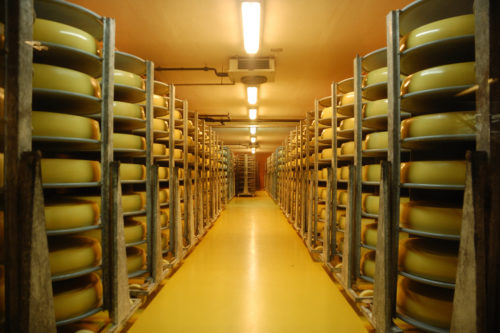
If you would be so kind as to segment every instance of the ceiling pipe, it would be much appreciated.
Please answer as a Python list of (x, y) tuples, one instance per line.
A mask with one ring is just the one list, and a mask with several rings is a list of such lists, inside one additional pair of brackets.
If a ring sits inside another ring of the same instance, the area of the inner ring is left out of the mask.
[(226, 72), (218, 72), (216, 68), (212, 67), (208, 67), (206, 66), (204, 67), (157, 67), (156, 66), (155, 71), (213, 71), (217, 77), (228, 77), (228, 73)]

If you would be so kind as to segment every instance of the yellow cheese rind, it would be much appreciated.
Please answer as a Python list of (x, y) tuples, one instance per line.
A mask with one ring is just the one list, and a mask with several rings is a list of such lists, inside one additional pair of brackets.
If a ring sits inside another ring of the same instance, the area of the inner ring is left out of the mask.
[(55, 275), (68, 274), (99, 265), (101, 258), (102, 250), (99, 242), (91, 238), (79, 236), (67, 236), (63, 237), (51, 238), (49, 242), (49, 258), (51, 274)]
[(161, 156), (166, 155), (168, 150), (167, 150), (165, 144), (153, 143), (153, 155)]
[(340, 105), (345, 105), (354, 104), (354, 98), (355, 100), (354, 92), (349, 92), (344, 94), (343, 94), (340, 100)]
[(349, 166), (342, 166), (341, 168), (337, 168), (337, 170), (340, 172), (337, 174), (337, 178), (343, 180), (349, 180)]
[(365, 118), (382, 115), (387, 115), (388, 109), (388, 99), (382, 99), (380, 100), (370, 101), (366, 103), (364, 107), (363, 108), (363, 118)]
[(96, 55), (97, 53), (97, 44), (95, 38), (88, 33), (80, 29), (61, 23), (40, 18), (36, 18), (33, 24), (33, 40), (63, 45), (84, 51)]
[(324, 159), (331, 159), (333, 155), (333, 151), (332, 148), (326, 148), (328, 149), (324, 149), (321, 153), (321, 158)]
[(373, 250), (369, 250), (371, 251), (368, 251), (362, 256), (361, 261), (361, 270), (362, 274), (369, 277), (374, 278), (375, 274), (375, 262), (376, 252)]
[(337, 200), (338, 204), (343, 205), (347, 205), (348, 203), (348, 191), (346, 190), (337, 190)]
[(464, 62), (462, 63), (458, 63), (439, 66), (426, 69), (415, 73), (407, 77), (403, 82), (401, 89), (401, 95), (414, 92), (446, 87), (470, 85), (475, 84), (475, 62)]
[(388, 73), (387, 67), (383, 67), (374, 70), (370, 72), (366, 75), (365, 81), (365, 85), (363, 86), (368, 86), (376, 83), (385, 82), (387, 81), (387, 77)]
[(388, 134), (387, 130), (382, 132), (376, 132), (368, 134), (367, 134), (365, 139), (362, 144), (363, 148), (363, 150), (380, 149), (387, 149), (388, 145)]
[(144, 180), (146, 177), (146, 169), (144, 165), (127, 163), (121, 163), (120, 166), (120, 178), (122, 181), (127, 180)]
[(354, 129), (354, 118), (349, 118), (342, 120), (339, 126), (339, 129), (342, 130), (349, 130)]
[(67, 200), (62, 201), (46, 202), (44, 210), (45, 212), (46, 230), (68, 229), (84, 227), (94, 225), (98, 223), (100, 214), (100, 207), (94, 202), (89, 201)]
[(141, 136), (129, 134), (121, 133), (113, 133), (113, 148), (118, 149), (137, 149), (144, 150), (146, 145), (145, 142), (145, 138)]
[(144, 269), (144, 268), (146, 264), (146, 252), (142, 249), (138, 247), (132, 246), (126, 248), (127, 256), (127, 270), (128, 274), (130, 274), (138, 271)]
[(89, 118), (73, 115), (49, 112), (33, 111), (32, 114), (32, 136), (48, 136), (59, 137), (78, 138), (99, 140), (100, 136), (99, 123), (95, 120)]
[(101, 304), (103, 291), (101, 281), (97, 274), (91, 273), (81, 277), (55, 282), (53, 283), (54, 307), (55, 317), (56, 321), (72, 318), (85, 313), (97, 307)]
[(125, 220), (124, 225), (124, 233), (125, 243), (128, 244), (138, 242), (145, 239), (146, 235), (146, 223), (141, 221), (137, 216), (133, 218), (129, 218)]
[(474, 34), (475, 27), (474, 26), (474, 14), (467, 14), (444, 19), (426, 24), (410, 32), (407, 36), (403, 37), (402, 45), (402, 49), (408, 49), (427, 43), (447, 38)]
[(362, 180), (365, 181), (380, 181), (380, 175), (381, 169), (380, 164), (370, 164), (368, 165), (364, 165), (362, 168)]
[(433, 184), (450, 185), (465, 185), (465, 179), (466, 161), (414, 161), (401, 164), (401, 183)]
[(354, 154), (355, 146), (355, 145), (354, 141), (349, 141), (344, 143), (343, 143), (340, 148), (340, 155), (350, 155)]
[(100, 181), (100, 172), (101, 170), (99, 161), (68, 159), (48, 158), (41, 159), (42, 179), (43, 183), (75, 183), (96, 182)]
[(101, 95), (100, 86), (97, 80), (86, 74), (71, 69), (50, 65), (33, 63), (33, 80), (32, 82), (33, 88), (38, 88), (58, 90), (67, 91), (91, 96), (100, 97)]
[(141, 106), (137, 104), (130, 103), (119, 101), (114, 101), (113, 104), (113, 115), (118, 116), (123, 116), (137, 118), (141, 119), (145, 119), (145, 115), (144, 108)]
[(376, 246), (377, 242), (377, 223), (370, 223), (362, 226), (361, 237), (361, 242), (364, 244), (372, 246)]
[(114, 83), (117, 84), (135, 87), (135, 88), (144, 89), (144, 82), (142, 78), (138, 75), (133, 73), (117, 69), (115, 69), (114, 72)]
[(397, 293), (397, 311), (407, 316), (418, 320), (433, 326), (449, 329), (451, 321), (453, 302), (453, 290), (419, 283), (405, 277), (401, 277), (398, 282)]
[(322, 133), (320, 138), (324, 140), (331, 139), (333, 135), (333, 128), (325, 128)]
[(455, 283), (458, 257), (458, 242), (421, 238), (411, 238), (401, 242), (399, 249), (399, 270), (421, 277), (433, 280), (451, 283)]
[(402, 203), (400, 207), (400, 222), (402, 227), (410, 229), (432, 233), (452, 235), (460, 235), (462, 216), (462, 208), (458, 207), (446, 207), (435, 203), (412, 201), (406, 203)]
[[(129, 212), (133, 212), (141, 210), (145, 207), (145, 201), (141, 193), (130, 193), (128, 194), (122, 194), (122, 204), (123, 212), (125, 213)], [(100, 208), (101, 204), (101, 196), (75, 196), (74, 199), (91, 201), (96, 203)]]
[(401, 138), (418, 137), (426, 136), (447, 135), (472, 134), (476, 133), (476, 111), (463, 111), (461, 112), (452, 112), (431, 114), (413, 117), (402, 121), (401, 124)]
[(333, 114), (333, 108), (331, 107), (325, 107), (327, 108), (323, 108), (321, 115), (321, 119), (325, 119), (332, 118)]

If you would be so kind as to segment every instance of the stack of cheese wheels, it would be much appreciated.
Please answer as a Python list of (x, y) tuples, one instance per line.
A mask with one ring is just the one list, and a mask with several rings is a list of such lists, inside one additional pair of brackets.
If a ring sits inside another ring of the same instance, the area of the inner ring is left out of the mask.
[(144, 150), (146, 145), (144, 137), (130, 134), (120, 133), (113, 133), (113, 145), (114, 149), (135, 149)]
[(363, 181), (374, 182), (379, 182), (380, 180), (380, 175), (381, 169), (380, 164), (369, 164), (367, 165), (363, 165), (362, 170), (362, 179)]
[(412, 162), (401, 163), (401, 183), (429, 184), (436, 185), (465, 185), (465, 179), (466, 161), (412, 161)]
[(54, 305), (55, 317), (56, 321), (60, 321), (82, 315), (100, 306), (102, 302), (102, 295), (103, 293), (101, 280), (98, 275), (94, 273), (92, 273), (72, 279), (55, 282), (53, 283)]
[(363, 114), (363, 118), (367, 118), (377, 116), (383, 115), (387, 115), (388, 109), (388, 99), (379, 99), (381, 100), (369, 101), (364, 105), (362, 112)]
[(92, 35), (80, 29), (61, 23), (40, 18), (36, 18), (33, 24), (33, 39), (37, 41), (45, 42), (62, 45), (77, 49), (92, 54), (97, 55), (97, 41)]
[(32, 111), (32, 136), (51, 137), (58, 137), (75, 138), (99, 140), (100, 136), (99, 123), (95, 120), (88, 118), (79, 116), (57, 113), (36, 111)]
[(448, 241), (424, 238), (412, 238), (404, 240), (400, 243), (399, 256), (399, 270), (422, 278), (449, 283), (454, 283), (456, 275), (458, 255), (458, 243), (453, 241)]
[(400, 204), (400, 221), (401, 227), (413, 230), (437, 234), (450, 235), (459, 236), (461, 228), (462, 216), (462, 211), (461, 207), (453, 206), (445, 206), (441, 203), (437, 203), (420, 201), (409, 201)]
[(126, 102), (118, 101), (114, 101), (113, 104), (113, 115), (116, 116), (121, 116), (141, 119), (145, 119), (145, 114), (144, 109), (142, 106), (135, 104)]
[(354, 155), (355, 145), (354, 141), (349, 141), (344, 143), (343, 143), (340, 148), (340, 155)]
[(401, 124), (401, 139), (409, 138), (433, 136), (462, 135), (473, 135), (476, 131), (476, 111), (461, 111), (459, 112), (453, 112), (430, 114), (418, 116), (404, 120)]
[(52, 158), (45, 158), (41, 160), (42, 178), (43, 183), (47, 184), (50, 183), (87, 183), (100, 181), (101, 177), (101, 169), (99, 161)]
[(45, 89), (63, 91), (78, 94), (97, 97), (101, 96), (100, 86), (98, 81), (92, 77), (84, 73), (67, 68), (50, 65), (33, 63), (33, 77), (32, 84), (34, 89)]
[(127, 260), (127, 270), (128, 274), (131, 274), (144, 269), (144, 268), (146, 264), (146, 252), (142, 249), (138, 247), (134, 246), (131, 246), (126, 248)]
[(51, 273), (53, 275), (60, 275), (73, 273), (99, 265), (101, 260), (101, 254), (102, 252), (100, 242), (92, 238), (79, 236), (65, 236), (63, 237), (51, 237), (49, 244), (49, 258)]
[(452, 289), (442, 288), (420, 283), (405, 277), (400, 277), (398, 282), (397, 293), (397, 312), (409, 317), (439, 328), (445, 329), (449, 329), (451, 321), (453, 302), (453, 296), (454, 292)]
[(44, 213), (45, 211), (46, 230), (52, 230), (69, 229), (86, 227), (98, 224), (100, 213), (100, 206), (96, 202), (59, 197), (57, 198), (51, 198), (45, 202)]
[(131, 180), (144, 180), (146, 177), (146, 172), (145, 165), (127, 163), (124, 163), (120, 164), (120, 178), (122, 181)]
[(387, 130), (382, 132), (376, 132), (368, 134), (367, 134), (365, 139), (362, 144), (362, 149), (364, 150), (387, 149), (388, 147), (388, 134)]
[(374, 278), (375, 274), (375, 260), (376, 252), (375, 250), (371, 250), (367, 251), (363, 249), (362, 252), (363, 252), (360, 264), (361, 266), (361, 274), (371, 278)]

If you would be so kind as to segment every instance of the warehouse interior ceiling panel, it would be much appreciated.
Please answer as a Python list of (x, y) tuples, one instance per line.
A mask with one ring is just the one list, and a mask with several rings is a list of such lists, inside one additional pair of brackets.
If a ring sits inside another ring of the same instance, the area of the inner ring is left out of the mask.
[[(411, 0), (263, 0), (261, 45), (257, 56), (274, 56), (276, 61), (275, 81), (262, 84), (259, 90), (259, 119), (304, 119), (306, 112), (314, 109), (314, 99), (329, 96), (331, 82), (353, 77), (353, 60), (357, 52), (362, 55), (386, 45), (386, 16), (391, 10), (405, 7)], [(227, 71), (230, 57), (246, 55), (243, 46), (240, 0), (233, 0), (70, 0), (103, 16), (116, 18), (116, 49), (153, 61), (156, 67), (214, 67), (220, 72)], [(218, 77), (213, 72), (195, 71), (163, 71), (155, 73), (156, 79), (169, 83), (177, 84), (177, 96), (188, 100), (190, 109), (205, 115), (230, 115), (232, 119), (248, 119), (245, 85), (238, 83), (231, 85), (231, 79)], [(286, 131), (276, 129), (263, 131), (270, 137), (258, 136), (263, 150), (272, 151), (283, 141), (291, 127), (287, 127)], [(244, 142), (246, 134), (238, 130), (233, 133), (236, 137), (224, 142)], [(226, 138), (223, 128), (216, 128), (222, 137)], [(201, 83), (214, 85), (196, 85)], [(225, 127), (232, 126), (228, 122)]]

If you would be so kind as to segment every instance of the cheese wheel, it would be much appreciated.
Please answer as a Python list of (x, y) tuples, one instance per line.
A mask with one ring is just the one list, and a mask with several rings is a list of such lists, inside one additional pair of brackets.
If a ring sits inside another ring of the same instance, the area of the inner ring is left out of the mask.
[(146, 252), (142, 249), (138, 247), (132, 246), (133, 247), (128, 247), (126, 248), (127, 258), (127, 270), (128, 274), (130, 274), (138, 271), (144, 269), (144, 268), (146, 264)]
[(164, 97), (160, 95), (154, 94), (153, 97), (153, 105), (155, 106), (166, 107), (167, 103)]
[(99, 140), (100, 136), (99, 123), (95, 120), (88, 118), (79, 116), (49, 112), (33, 111), (32, 114), (32, 136), (42, 136), (61, 137), (91, 139)]
[(169, 242), (170, 236), (170, 230), (168, 229), (166, 229), (161, 231), (161, 238), (162, 250), (167, 250)]
[(372, 250), (370, 250), (363, 254), (362, 258), (361, 259), (361, 270), (362, 274), (369, 277), (374, 278), (375, 274), (375, 263), (376, 251)]
[(419, 283), (405, 277), (401, 277), (398, 282), (397, 293), (397, 311), (402, 314), (433, 326), (445, 329), (449, 329), (451, 321), (453, 302), (453, 290)]
[(439, 66), (426, 69), (415, 73), (407, 77), (403, 82), (401, 89), (401, 95), (414, 92), (439, 88), (457, 86), (470, 85), (475, 84), (475, 62), (464, 62), (462, 63), (458, 63)]
[(97, 80), (86, 74), (71, 69), (50, 65), (33, 63), (33, 77), (32, 82), (33, 88), (37, 88), (59, 90), (71, 92), (98, 97), (101, 96), (100, 86)]
[(167, 154), (168, 150), (167, 151), (165, 144), (153, 143), (153, 155), (163, 156)]
[(414, 161), (401, 164), (401, 183), (433, 184), (452, 185), (465, 185), (466, 161)]
[(387, 115), (388, 111), (388, 99), (382, 99), (378, 100), (372, 101), (367, 102), (363, 108), (363, 117), (365, 118), (382, 115)]
[(340, 155), (350, 155), (354, 154), (355, 146), (355, 145), (354, 141), (349, 141), (344, 143), (343, 143), (340, 148)]
[(379, 197), (380, 196), (372, 194), (364, 193), (362, 195), (362, 211), (369, 214), (378, 214), (379, 210)]
[(122, 181), (127, 180), (144, 180), (146, 177), (146, 169), (144, 165), (127, 163), (121, 163), (120, 166), (120, 178)]
[[(138, 211), (145, 207), (145, 201), (140, 193), (133, 193), (129, 194), (122, 194), (122, 207), (124, 213)], [(90, 201), (96, 203), (100, 208), (101, 204), (101, 196), (78, 196), (73, 199)]]
[(354, 104), (355, 97), (354, 92), (350, 92), (343, 94), (340, 100), (340, 105), (345, 105)]
[(174, 140), (179, 140), (183, 139), (183, 134), (182, 130), (176, 129), (174, 129)]
[(431, 42), (447, 38), (469, 35), (474, 35), (474, 14), (467, 14), (444, 19), (429, 23), (418, 28), (410, 32), (410, 33), (403, 37), (401, 49), (407, 49)]
[(344, 214), (339, 216), (337, 219), (337, 224), (340, 229), (344, 230), (346, 225), (346, 217), (345, 212)]
[(458, 258), (458, 242), (423, 238), (411, 238), (400, 242), (399, 253), (399, 267), (400, 271), (406, 272), (420, 277), (443, 282), (455, 283)]
[(97, 44), (95, 39), (93, 36), (82, 30), (68, 25), (57, 22), (39, 18), (36, 18), (33, 24), (33, 40), (63, 45), (90, 53), (96, 55), (97, 53)]
[(188, 163), (195, 163), (195, 159), (196, 160), (194, 155), (190, 153), (188, 153)]
[(364, 244), (372, 246), (376, 246), (377, 242), (377, 223), (370, 223), (362, 226), (361, 235), (361, 242)]
[(322, 204), (317, 206), (317, 211), (319, 218), (324, 219), (322, 220), (326, 219), (326, 206)]
[(462, 217), (462, 208), (456, 207), (445, 207), (436, 203), (411, 201), (400, 204), (400, 222), (402, 227), (415, 230), (433, 233), (452, 235), (460, 235)]
[(327, 198), (327, 188), (325, 187), (318, 187), (318, 198), (322, 200), (326, 200)]
[(162, 180), (168, 179), (169, 175), (169, 168), (167, 167), (158, 167), (158, 178)]
[(168, 188), (164, 188), (166, 189), (160, 189), (158, 195), (158, 201), (161, 203), (166, 203), (169, 199), (169, 194), (170, 192)]
[(44, 212), (45, 212), (46, 229), (50, 230), (67, 229), (84, 227), (94, 225), (98, 223), (100, 214), (100, 207), (95, 202), (66, 199), (62, 200), (52, 201), (45, 202)]
[(168, 130), (166, 121), (162, 119), (154, 118), (153, 121), (153, 130), (164, 131)]
[(339, 126), (339, 129), (342, 130), (349, 130), (354, 129), (354, 118), (349, 118), (342, 120)]
[(369, 165), (363, 165), (362, 168), (362, 180), (365, 181), (380, 181), (380, 178), (381, 168), (380, 164), (371, 164)]
[(344, 180), (349, 180), (349, 166), (342, 166), (340, 169), (340, 177), (338, 177), (339, 179)]
[(160, 226), (162, 227), (166, 227), (168, 224), (170, 217), (170, 212), (169, 208), (164, 209), (160, 210), (160, 214), (159, 216), (160, 222)]
[(339, 146), (336, 150), (337, 152), (337, 156), (341, 155), (342, 148), (340, 147)]
[(331, 152), (333, 152), (332, 148), (326, 148), (328, 149), (324, 149), (321, 154), (321, 158), (324, 159), (331, 159), (333, 155), (333, 153)]
[(49, 239), (49, 258), (51, 274), (55, 275), (68, 274), (99, 265), (101, 258), (102, 250), (99, 242), (91, 238), (78, 236), (66, 236), (62, 237), (54, 237)]
[(413, 117), (402, 121), (401, 124), (401, 138), (418, 137), (426, 136), (443, 135), (470, 134), (476, 134), (476, 123), (475, 119), (476, 115), (476, 111), (465, 111), (463, 112), (452, 112), (431, 114)]
[(331, 107), (325, 107), (327, 108), (323, 108), (321, 115), (321, 119), (325, 119), (332, 118), (333, 114), (333, 108)]
[(42, 178), (42, 183), (75, 183), (96, 182), (100, 181), (101, 177), (100, 172), (101, 172), (100, 163), (96, 161), (71, 159), (45, 158), (41, 160)]
[(135, 87), (135, 88), (144, 89), (144, 82), (142, 78), (138, 75), (133, 73), (117, 69), (115, 69), (114, 72), (114, 83), (117, 84), (128, 86)]
[(113, 133), (113, 147), (116, 149), (137, 149), (144, 150), (146, 145), (145, 142), (145, 137), (130, 134), (118, 133)]
[[(182, 159), (183, 155), (183, 153), (181, 149), (174, 149), (174, 159), (179, 160), (177, 159)], [(170, 156), (170, 150), (168, 149), (166, 149), (165, 154), (166, 156)], [(210, 161), (206, 159), (207, 165), (209, 165)]]
[(337, 190), (337, 200), (338, 204), (343, 205), (347, 205), (348, 203), (348, 191), (346, 190)]
[(118, 101), (114, 101), (113, 104), (113, 115), (118, 116), (123, 116), (137, 118), (141, 119), (145, 119), (145, 115), (144, 108), (141, 106), (137, 104), (130, 103)]
[(77, 278), (55, 282), (53, 283), (54, 305), (55, 319), (58, 321), (75, 317), (83, 314), (99, 306), (102, 301), (102, 284), (98, 275), (94, 273), (91, 273)]
[(388, 134), (387, 130), (382, 132), (376, 132), (368, 134), (367, 134), (365, 139), (362, 144), (363, 148), (363, 150), (380, 149), (387, 149), (388, 147)]
[(325, 129), (324, 129), (321, 135), (321, 139), (325, 140), (330, 139), (332, 138), (333, 134), (333, 128), (327, 128)]
[[(141, 241), (145, 239), (146, 235), (146, 223), (142, 221), (136, 217), (132, 218), (125, 219), (124, 226), (124, 233), (125, 243), (128, 244)], [(143, 217), (146, 218), (146, 216)]]
[(368, 86), (374, 84), (382, 82), (386, 82), (388, 74), (387, 67), (383, 67), (374, 70), (368, 73), (365, 78), (364, 82), (364, 86)]

